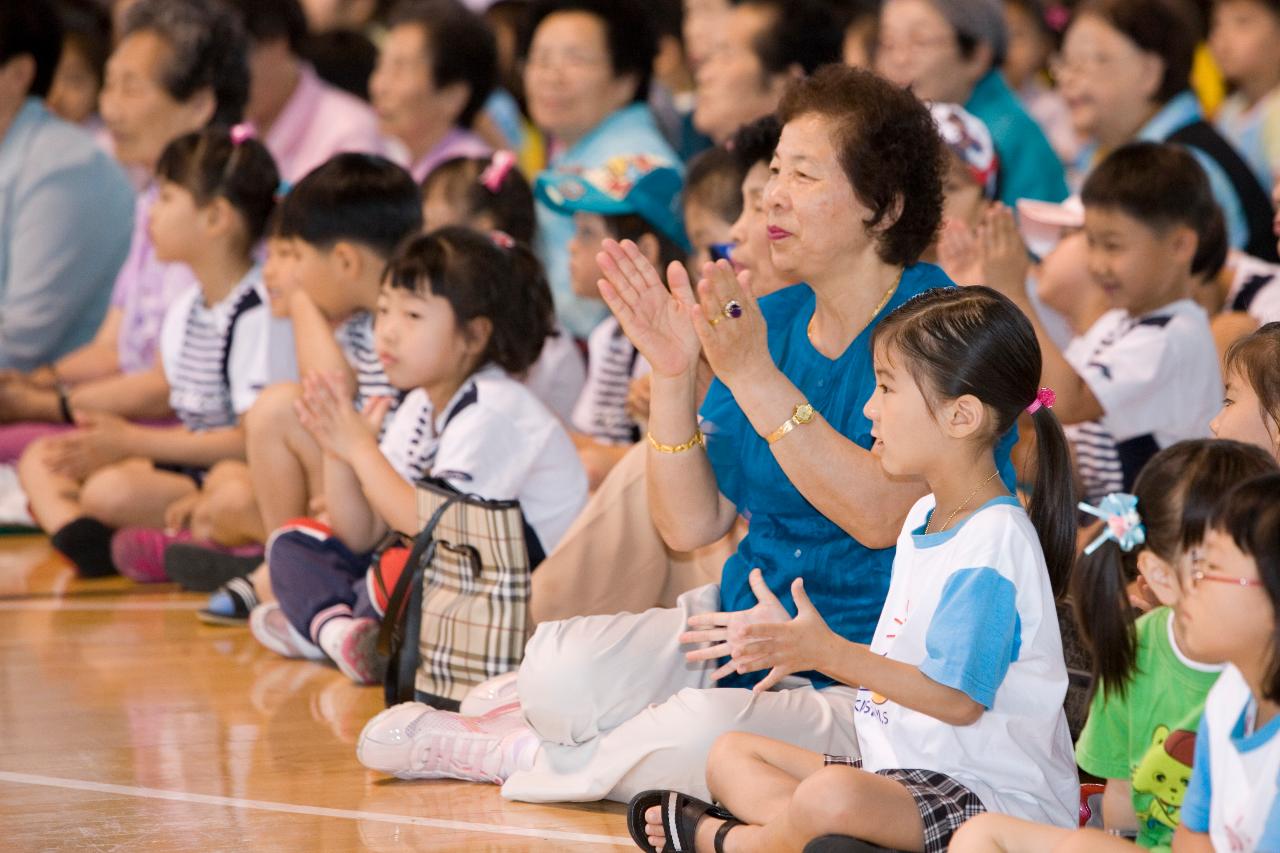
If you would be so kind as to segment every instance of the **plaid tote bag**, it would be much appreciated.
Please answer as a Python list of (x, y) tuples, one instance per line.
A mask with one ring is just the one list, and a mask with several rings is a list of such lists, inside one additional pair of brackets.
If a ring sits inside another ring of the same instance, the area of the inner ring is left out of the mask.
[[(470, 688), (487, 679), (519, 667), (530, 631), (529, 606), (531, 565), (525, 523), (518, 501), (492, 501), (460, 493), (444, 482), (428, 480), (417, 485), (418, 517), (424, 522), (405, 564), (389, 593), (379, 646), (391, 658), (384, 689), (388, 705), (416, 699), (442, 709), (455, 711)], [(379, 571), (374, 581), (386, 591), (391, 586)]]

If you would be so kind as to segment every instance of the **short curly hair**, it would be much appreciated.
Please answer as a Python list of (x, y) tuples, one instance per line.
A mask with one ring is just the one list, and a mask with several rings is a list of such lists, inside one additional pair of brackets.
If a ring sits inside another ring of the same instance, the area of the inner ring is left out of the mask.
[(122, 38), (143, 31), (153, 32), (168, 44), (171, 56), (161, 75), (161, 83), (173, 99), (185, 103), (202, 89), (210, 89), (217, 104), (209, 125), (231, 125), (240, 121), (248, 98), (249, 78), (247, 39), (237, 15), (221, 3), (208, 3), (201, 0), (141, 0), (126, 13)]
[(807, 78), (793, 82), (783, 96), (777, 115), (783, 124), (809, 114), (821, 115), (834, 125), (833, 138), (841, 164), (858, 200), (872, 211), (865, 224), (870, 230), (897, 216), (878, 236), (877, 253), (885, 263), (905, 266), (916, 262), (934, 239), (941, 224), (943, 200), (944, 148), (929, 110), (912, 93), (864, 70), (829, 64)]

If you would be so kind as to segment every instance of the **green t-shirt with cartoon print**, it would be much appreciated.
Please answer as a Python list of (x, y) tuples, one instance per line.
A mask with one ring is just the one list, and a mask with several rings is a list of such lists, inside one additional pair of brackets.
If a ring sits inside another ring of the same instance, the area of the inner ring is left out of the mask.
[(1076, 747), (1077, 764), (1087, 772), (1104, 779), (1130, 779), (1138, 830), (1137, 843), (1143, 848), (1168, 852), (1178, 823), (1181, 804), (1190, 780), (1195, 738), (1205, 698), (1223, 668), (1193, 662), (1180, 652), (1173, 636), (1173, 611), (1164, 606), (1140, 617), (1136, 623), (1137, 651), (1136, 669), (1124, 696), (1106, 695), (1101, 685), (1094, 696), (1087, 721)]

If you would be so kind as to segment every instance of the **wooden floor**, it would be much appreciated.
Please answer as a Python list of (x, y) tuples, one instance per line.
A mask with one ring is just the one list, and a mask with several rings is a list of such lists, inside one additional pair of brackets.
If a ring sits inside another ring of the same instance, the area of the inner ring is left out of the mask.
[(439, 782), (401, 782), (367, 771), (355, 761), (354, 744), (365, 721), (382, 707), (380, 689), (355, 687), (331, 667), (280, 659), (256, 643), (246, 629), (204, 627), (194, 616), (205, 597), (184, 594), (169, 586), (139, 587), (121, 579), (79, 581), (41, 537), (1, 537), (0, 547), (0, 850), (151, 851), (208, 850), (557, 851), (631, 848), (620, 806), (610, 804), (548, 807), (505, 802), (494, 786)]

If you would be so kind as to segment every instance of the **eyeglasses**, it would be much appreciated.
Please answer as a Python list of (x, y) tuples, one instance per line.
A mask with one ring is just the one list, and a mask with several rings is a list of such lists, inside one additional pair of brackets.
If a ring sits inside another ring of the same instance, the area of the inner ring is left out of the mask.
[(1207, 581), (1242, 587), (1256, 587), (1265, 585), (1261, 580), (1243, 578), (1220, 573), (1195, 569), (1190, 572), (1189, 577), (1191, 589), (1195, 590), (1202, 581)]

